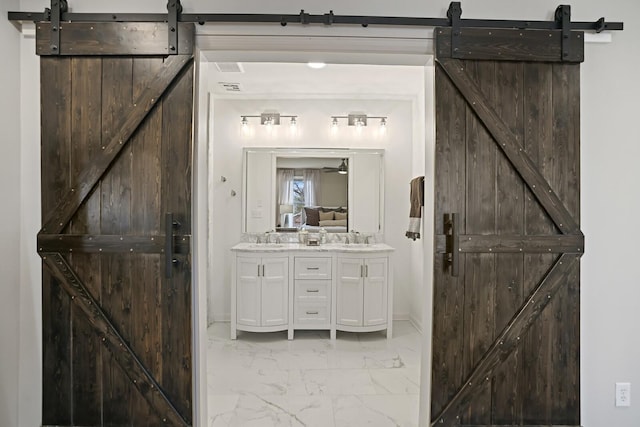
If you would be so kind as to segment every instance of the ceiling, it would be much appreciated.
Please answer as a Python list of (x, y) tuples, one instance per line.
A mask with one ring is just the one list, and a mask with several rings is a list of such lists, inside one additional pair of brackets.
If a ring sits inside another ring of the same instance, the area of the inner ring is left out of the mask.
[[(394, 65), (330, 64), (321, 69), (313, 69), (303, 63), (227, 62), (214, 62), (209, 66), (211, 91), (219, 97), (230, 98), (242, 98), (266, 96), (275, 97), (298, 96), (323, 97), (327, 96), (402, 99), (413, 99), (424, 86), (424, 68), (420, 66)], [(227, 83), (232, 84), (223, 86), (219, 83)], [(228, 91), (229, 86), (236, 90)], [(221, 71), (229, 68), (232, 71)]]

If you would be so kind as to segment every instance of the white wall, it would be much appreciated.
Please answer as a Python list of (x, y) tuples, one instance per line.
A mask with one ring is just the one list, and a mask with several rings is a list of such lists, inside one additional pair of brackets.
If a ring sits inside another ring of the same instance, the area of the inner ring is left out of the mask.
[(18, 405), (19, 333), (20, 259), (20, 142), (19, 115), (20, 95), (19, 88), (20, 78), (19, 74), (20, 60), (20, 35), (6, 18), (8, 10), (15, 10), (20, 3), (16, 0), (0, 2), (0, 39), (4, 41), (3, 64), (0, 68), (0, 92), (2, 96), (0, 102), (0, 127), (1, 131), (0, 152), (0, 195), (3, 207), (0, 213), (0, 314), (0, 390), (0, 425), (7, 426), (18, 425)]
[[(410, 265), (410, 241), (404, 237), (408, 221), (409, 200), (408, 193), (412, 161), (412, 101), (392, 100), (342, 100), (338, 99), (300, 100), (293, 99), (249, 100), (214, 100), (213, 165), (214, 186), (211, 190), (213, 203), (212, 222), (213, 239), (212, 272), (209, 300), (209, 319), (213, 321), (229, 320), (230, 310), (230, 247), (239, 242), (241, 238), (240, 226), (242, 175), (242, 147), (370, 148), (385, 149), (385, 241), (396, 249), (394, 271), (395, 290), (394, 295), (394, 316), (407, 319), (410, 313), (411, 286)], [(356, 111), (362, 111), (374, 116), (389, 116), (386, 132), (382, 133), (374, 119), (360, 132), (343, 124), (336, 131), (332, 130), (330, 116), (347, 114)], [(273, 127), (270, 131), (256, 119), (250, 120), (249, 128), (243, 131), (240, 121), (242, 115), (253, 115), (272, 110), (287, 115), (298, 115), (298, 124), (294, 133), (288, 124)], [(231, 197), (231, 190), (236, 190), (237, 197)], [(221, 176), (225, 176), (228, 180), (222, 183)]]
[[(640, 64), (637, 53), (640, 19), (640, 3), (636, 0), (577, 0), (571, 3), (574, 20), (595, 20), (603, 15), (610, 21), (625, 21), (626, 30), (613, 34), (612, 44), (587, 46), (582, 78), (583, 91), (582, 124), (582, 221), (587, 245), (582, 264), (582, 425), (586, 427), (616, 426), (633, 427), (640, 425), (640, 404), (636, 398), (631, 408), (615, 408), (613, 403), (615, 381), (631, 381), (635, 390), (640, 386), (640, 341), (632, 327), (640, 323), (640, 311), (634, 307), (640, 299), (640, 280), (634, 266), (640, 227), (633, 225), (640, 210), (640, 200), (636, 183), (640, 181), (640, 169), (634, 164), (640, 153), (636, 114), (640, 90), (636, 74)], [(320, 4), (314, 0), (275, 0), (268, 2), (257, 0), (183, 0), (185, 12), (213, 12), (296, 13), (301, 9), (314, 13), (324, 13), (331, 9), (337, 14), (444, 17), (450, 0), (406, 0), (395, 2), (384, 0), (325, 0)], [(7, 209), (2, 212), (0, 253), (3, 257), (2, 285), (0, 289), (1, 337), (0, 393), (16, 387), (16, 355), (11, 349), (15, 343), (18, 318), (16, 311), (18, 257), (16, 253), (19, 215), (28, 220), (37, 214), (32, 210), (18, 212)], [(0, 25), (0, 34), (5, 45), (4, 62), (0, 70), (2, 97), (0, 107), (3, 141), (0, 147), (1, 193), (5, 202), (18, 199), (16, 184), (20, 175), (14, 170), (20, 162), (15, 143), (19, 135), (17, 106), (20, 80), (17, 70), (19, 41), (13, 28), (4, 21)], [(462, 0), (463, 18), (533, 19), (550, 19), (559, 2), (555, 0), (488, 0), (482, 1)], [(69, 0), (75, 12), (163, 12), (167, 2), (155, 0), (111, 0)], [(404, 30), (379, 30), (372, 26), (367, 29), (340, 27), (322, 29), (312, 26), (308, 29), (334, 35), (350, 31), (364, 36), (378, 32), (386, 33)], [(22, 89), (24, 119), (36, 122), (39, 112), (37, 103), (25, 99)], [(299, 26), (282, 27), (265, 25), (260, 28), (266, 34), (284, 34), (307, 31)], [(0, 416), (14, 416), (15, 400), (0, 394)], [(42, 11), (50, 2), (42, 0), (21, 0), (20, 10)], [(41, 391), (39, 385), (21, 380), (20, 385), (28, 395), (38, 395)], [(5, 19), (7, 9), (17, 9), (17, 0), (2, 0), (0, 19)], [(21, 334), (21, 339), (39, 344), (39, 330)], [(22, 351), (20, 357), (27, 369), (37, 369)], [(21, 55), (34, 55), (33, 45), (22, 47)], [(21, 145), (34, 145), (38, 142), (22, 137)], [(20, 236), (23, 242), (33, 242), (33, 234)], [(35, 405), (31, 411), (38, 418), (39, 406)], [(29, 187), (22, 190), (37, 194), (37, 189)], [(0, 418), (0, 425), (13, 425), (4, 422), (6, 418)], [(20, 423), (25, 426), (34, 427), (35, 423)]]

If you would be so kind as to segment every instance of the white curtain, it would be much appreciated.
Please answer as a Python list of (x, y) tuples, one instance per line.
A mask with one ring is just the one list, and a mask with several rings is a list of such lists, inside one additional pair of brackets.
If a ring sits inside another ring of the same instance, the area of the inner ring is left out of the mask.
[(305, 206), (315, 206), (317, 202), (320, 189), (320, 173), (321, 173), (319, 169), (305, 169), (303, 172), (304, 185), (305, 201)]
[(290, 169), (279, 168), (277, 171), (278, 199), (278, 205), (288, 205), (293, 204), (293, 184), (295, 171), (294, 169)]
[(293, 186), (295, 171), (294, 169), (290, 169), (278, 168), (276, 175), (278, 196), (278, 202), (276, 206), (276, 211), (277, 225), (284, 226), (282, 214), (280, 211), (280, 206), (285, 205), (293, 205)]

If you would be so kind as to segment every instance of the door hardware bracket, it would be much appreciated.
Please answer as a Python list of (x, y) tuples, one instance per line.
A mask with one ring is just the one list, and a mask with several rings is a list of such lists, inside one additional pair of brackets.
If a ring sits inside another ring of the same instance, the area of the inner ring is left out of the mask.
[(462, 10), (460, 2), (451, 2), (449, 8), (447, 12), (447, 16), (449, 20), (449, 24), (452, 28), (451, 33), (451, 58), (460, 58), (459, 54), (459, 50), (461, 30), (461, 20)]
[(180, 19), (180, 15), (182, 12), (182, 6), (179, 0), (169, 0), (167, 7), (168, 13), (167, 17), (168, 33), (168, 55), (175, 55), (179, 53), (178, 42), (178, 34), (179, 28), (178, 23)]
[[(559, 5), (555, 12), (555, 17), (556, 21), (560, 27), (562, 32), (561, 37), (561, 49), (562, 61), (568, 61), (570, 57), (571, 49), (571, 5)], [(599, 26), (603, 25), (598, 20)]]
[(60, 23), (62, 14), (68, 11), (68, 5), (66, 0), (51, 0), (51, 9), (45, 9), (45, 14), (47, 14), (50, 22), (51, 22), (51, 37), (49, 47), (51, 55), (60, 55)]

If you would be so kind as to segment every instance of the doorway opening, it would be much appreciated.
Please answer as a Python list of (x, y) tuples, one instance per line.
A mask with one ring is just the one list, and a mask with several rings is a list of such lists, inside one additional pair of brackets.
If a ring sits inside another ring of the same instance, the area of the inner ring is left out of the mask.
[[(318, 408), (314, 416), (347, 419), (352, 414), (397, 418), (401, 425), (418, 425), (418, 419), (428, 419), (423, 407), (419, 418), (420, 393), (429, 393), (429, 358), (431, 309), (428, 304), (431, 299), (432, 221), (429, 210), (432, 192), (426, 188), (422, 239), (414, 242), (404, 237), (409, 219), (409, 181), (416, 176), (433, 174), (434, 129), (433, 118), (433, 62), (429, 55), (402, 59), (386, 54), (352, 54), (348, 60), (340, 59), (321, 69), (311, 69), (306, 63), (318, 57), (306, 51), (271, 56), (268, 62), (264, 62), (264, 53), (247, 51), (233, 54), (202, 50), (200, 54), (198, 73), (198, 101), (199, 106), (196, 150), (204, 155), (196, 155), (196, 208), (200, 229), (207, 229), (206, 240), (195, 244), (209, 255), (199, 263), (207, 265), (205, 277), (197, 270), (199, 295), (207, 295), (206, 304), (200, 301), (200, 344), (198, 355), (209, 366), (195, 375), (205, 382), (199, 385), (201, 405), (209, 405), (207, 426), (216, 418), (227, 419), (241, 416), (237, 410), (266, 411), (270, 416), (307, 417), (299, 412), (309, 404)], [(280, 333), (248, 334), (232, 343), (228, 336), (230, 313), (231, 247), (241, 241), (242, 148), (257, 146), (279, 148), (376, 148), (385, 150), (385, 191), (383, 241), (394, 247), (394, 338), (388, 342), (382, 333), (353, 334), (341, 332), (333, 343), (327, 331), (297, 331), (293, 342)], [(387, 117), (384, 132), (372, 121), (366, 129), (332, 126), (332, 116), (349, 114), (354, 112)], [(286, 123), (268, 128), (256, 122), (243, 126), (243, 117), (269, 112), (298, 116), (295, 128)], [(357, 391), (344, 388), (347, 383), (356, 384)]]

